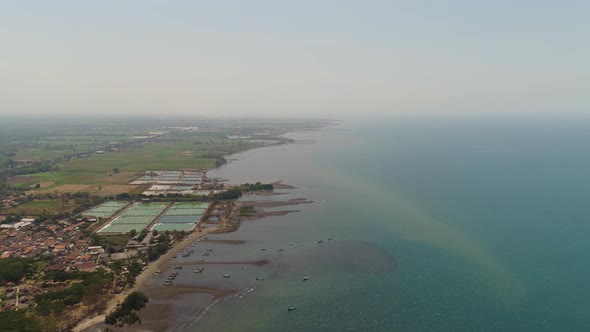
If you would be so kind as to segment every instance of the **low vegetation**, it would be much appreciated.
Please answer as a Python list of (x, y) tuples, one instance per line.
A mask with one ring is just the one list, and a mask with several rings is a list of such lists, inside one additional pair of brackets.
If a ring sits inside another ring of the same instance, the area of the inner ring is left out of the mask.
[(0, 284), (5, 285), (10, 282), (15, 283), (19, 282), (22, 278), (37, 271), (35, 264), (36, 260), (31, 258), (24, 258), (12, 257), (10, 258), (0, 259)]
[(100, 246), (104, 248), (107, 252), (112, 253), (122, 250), (132, 237), (131, 234), (124, 234), (104, 235), (100, 235), (94, 232), (91, 236), (92, 241), (92, 245), (96, 246)]
[(240, 214), (251, 214), (255, 213), (255, 210), (253, 206), (241, 206), (240, 209)]
[(4, 311), (0, 313), (0, 331), (27, 332), (43, 331), (41, 320), (33, 316), (30, 312), (24, 311)]
[(46, 316), (52, 313), (59, 315), (66, 307), (70, 307), (83, 302), (89, 305), (96, 304), (101, 295), (104, 294), (104, 290), (113, 282), (113, 274), (102, 269), (97, 271), (89, 273), (77, 272), (51, 275), (47, 276), (47, 280), (57, 281), (58, 280), (68, 281), (72, 284), (66, 288), (60, 290), (47, 292), (35, 298), (37, 305), (35, 309), (37, 314), (41, 316)]
[(149, 301), (146, 295), (140, 292), (133, 292), (127, 296), (121, 305), (114, 311), (108, 314), (105, 319), (106, 324), (119, 326), (130, 325), (138, 323), (141, 323), (140, 319), (136, 312), (145, 306)]

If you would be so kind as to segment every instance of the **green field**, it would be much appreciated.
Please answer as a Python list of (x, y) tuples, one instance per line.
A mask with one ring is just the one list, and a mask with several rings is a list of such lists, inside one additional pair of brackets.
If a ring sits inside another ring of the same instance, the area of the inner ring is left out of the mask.
[(19, 214), (32, 215), (55, 214), (61, 212), (70, 210), (76, 206), (73, 200), (71, 200), (65, 204), (60, 200), (34, 200), (36, 201), (27, 202), (19, 205), (15, 207), (1, 209), (0, 213), (5, 214), (10, 214), (17, 215)]
[[(213, 167), (217, 159), (210, 157), (239, 151), (247, 147), (231, 140), (216, 139), (200, 144), (196, 144), (185, 142), (156, 143), (135, 147), (129, 151), (111, 152), (106, 152), (102, 154), (93, 154), (86, 158), (75, 159), (60, 165), (60, 171), (31, 174), (23, 178), (28, 179), (18, 185), (30, 187), (39, 182), (54, 182), (51, 186), (41, 190), (45, 190), (66, 184), (86, 184), (90, 185), (109, 184), (126, 184), (140, 175), (144, 171), (150, 169), (168, 170), (189, 169), (203, 169)], [(114, 167), (119, 169), (119, 175), (113, 172)]]
[[(50, 116), (46, 118), (4, 119), (0, 124), (0, 181), (10, 186), (0, 186), (0, 197), (34, 194), (52, 194), (56, 196), (66, 193), (84, 192), (102, 197), (115, 196), (122, 193), (140, 194), (149, 187), (128, 184), (151, 169), (175, 171), (181, 169), (205, 169), (213, 167), (225, 156), (253, 148), (287, 140), (280, 136), (289, 131), (316, 128), (322, 125), (322, 121), (314, 121), (290, 119), (226, 119), (140, 117), (122, 118), (104, 117), (86, 118)], [(42, 203), (27, 203), (3, 213), (15, 213), (38, 214), (44, 210), (50, 213), (62, 211), (61, 202), (48, 202)], [(69, 211), (72, 207), (67, 204), (62, 208)]]
[(61, 149), (57, 149), (35, 148), (32, 147), (28, 148), (24, 148), (20, 150), (16, 153), (15, 159), (21, 161), (52, 160), (58, 158), (64, 155), (72, 152), (71, 150)]

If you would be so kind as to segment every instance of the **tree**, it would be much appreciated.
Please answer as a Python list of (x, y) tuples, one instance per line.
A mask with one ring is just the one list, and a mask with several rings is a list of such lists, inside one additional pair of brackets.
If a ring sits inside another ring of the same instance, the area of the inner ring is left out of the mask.
[(105, 318), (105, 323), (110, 325), (114, 325), (118, 323), (122, 325), (129, 324), (141, 323), (138, 315), (133, 311), (142, 309), (148, 301), (148, 299), (143, 293), (137, 292), (133, 292), (124, 300), (121, 306), (114, 311), (108, 314)]
[(132, 325), (133, 324), (137, 324), (135, 323), (141, 324), (141, 321), (139, 317), (135, 312), (131, 312), (128, 317), (128, 323)]
[(122, 264), (120, 260), (117, 260), (110, 263), (110, 265), (111, 269), (116, 273), (120, 273), (122, 270)]
[(19, 258), (16, 257), (12, 258), (7, 258), (0, 260), (0, 283), (13, 282), (18, 283), (27, 273), (31, 272), (33, 260), (28, 258)]
[(112, 171), (114, 174), (118, 174), (120, 171), (118, 167), (116, 167), (112, 169)]
[(0, 330), (5, 331), (42, 331), (42, 326), (40, 321), (32, 317), (27, 316), (27, 312), (22, 310), (20, 311), (7, 311), (0, 313)]
[(131, 229), (133, 230), (129, 230), (131, 231), (129, 232), (132, 238), (136, 236), (137, 232), (135, 229)]
[(102, 243), (100, 235), (93, 233), (91, 236), (92, 244), (95, 245), (93, 246), (102, 245)]
[(135, 277), (135, 276), (139, 275), (143, 268), (140, 262), (135, 261), (128, 266), (128, 270), (131, 275)]
[(148, 232), (146, 229), (143, 229), (140, 233), (137, 240), (141, 242), (142, 240), (143, 242), (143, 239), (147, 236)]

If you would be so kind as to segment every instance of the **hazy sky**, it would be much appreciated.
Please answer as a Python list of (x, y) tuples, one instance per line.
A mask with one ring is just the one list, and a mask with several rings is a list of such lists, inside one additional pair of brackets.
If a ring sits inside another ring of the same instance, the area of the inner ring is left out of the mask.
[(477, 1), (359, 1), (252, 0), (232, 1), (104, 1), (34, 1), (17, 0), (0, 2), (0, 114), (42, 113), (189, 113), (203, 115), (303, 115), (332, 116), (340, 114), (358, 114), (408, 112), (583, 112), (590, 110), (590, 1)]

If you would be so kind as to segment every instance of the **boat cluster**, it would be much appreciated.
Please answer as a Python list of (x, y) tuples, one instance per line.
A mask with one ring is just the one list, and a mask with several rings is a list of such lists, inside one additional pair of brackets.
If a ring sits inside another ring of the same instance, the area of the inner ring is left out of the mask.
[(192, 249), (188, 250), (181, 255), (183, 257), (187, 257), (194, 253), (194, 251), (195, 250)]
[[(178, 275), (178, 272), (172, 272), (168, 277), (164, 283), (165, 286), (171, 285), (174, 280)], [(190, 249), (181, 254), (182, 257), (187, 257), (194, 253), (194, 249)], [(198, 267), (192, 272), (197, 273), (201, 273), (204, 271), (204, 267)], [(209, 256), (213, 249), (206, 249), (202, 256)], [(304, 246), (302, 244), (296, 245), (292, 242), (288, 245), (296, 248)], [(293, 311), (298, 308), (295, 306), (291, 306), (286, 309), (289, 311)], [(305, 276), (300, 280), (305, 281), (310, 280), (310, 276)], [(229, 278), (232, 276), (229, 274), (224, 274), (222, 278)], [(255, 278), (258, 281), (262, 281), (265, 279), (259, 276)], [(178, 269), (182, 269), (182, 265), (177, 265), (173, 268)], [(205, 259), (197, 260), (197, 263), (203, 263)], [(278, 248), (277, 251), (283, 252), (285, 250), (282, 248)], [(321, 244), (325, 241), (321, 240), (318, 240), (318, 244)], [(155, 274), (159, 274), (162, 272), (158, 269)], [(332, 238), (328, 238), (327, 240), (332, 242)], [(266, 251), (266, 248), (262, 248), (262, 251)], [(173, 256), (175, 259), (176, 255)], [(195, 245), (193, 243), (191, 246)]]
[(172, 272), (168, 277), (164, 283), (165, 286), (167, 286), (171, 285), (174, 280), (178, 275), (180, 273), (176, 272)]

